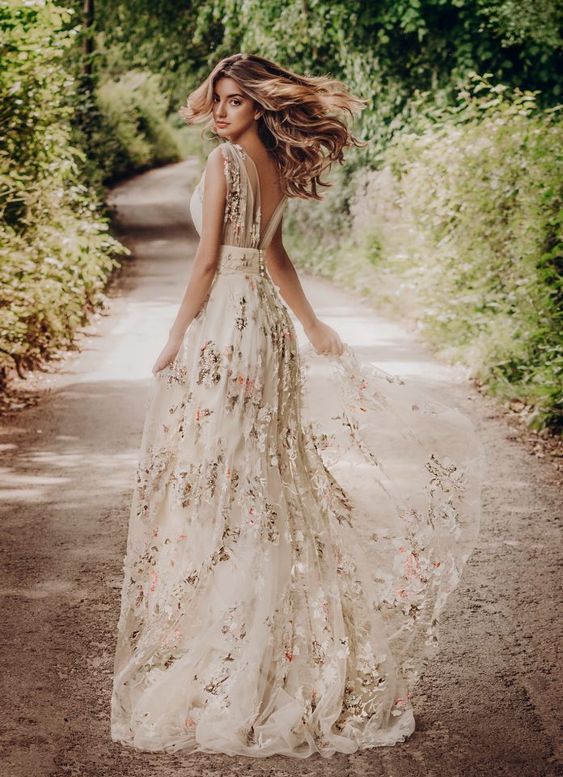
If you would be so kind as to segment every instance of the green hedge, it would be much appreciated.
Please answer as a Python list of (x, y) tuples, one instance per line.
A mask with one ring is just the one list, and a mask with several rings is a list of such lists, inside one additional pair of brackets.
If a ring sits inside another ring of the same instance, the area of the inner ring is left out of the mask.
[(107, 184), (133, 173), (178, 160), (183, 156), (178, 131), (167, 118), (169, 100), (163, 90), (161, 76), (146, 71), (138, 70), (127, 72), (116, 78), (106, 78), (97, 89), (96, 98), (102, 119), (92, 135), (93, 155), (104, 180)]
[[(443, 357), (469, 365), (472, 374), (487, 386), (490, 392), (504, 399), (517, 399), (528, 405), (527, 421), (534, 427), (560, 429), (562, 418), (563, 327), (561, 269), (561, 200), (563, 131), (559, 109), (538, 110), (532, 93), (513, 91), (475, 75), (459, 96), (458, 106), (420, 114), (418, 132), (398, 132), (388, 148), (379, 171), (338, 172), (338, 185), (326, 201), (303, 215), (293, 215), (290, 247), (299, 264), (361, 291), (375, 303), (415, 321), (428, 341)], [(349, 223), (342, 238), (338, 233), (347, 218)]]
[(400, 195), (410, 211), (424, 250), (411, 252), (417, 266), (415, 281), (421, 304), (420, 316), (425, 334), (436, 346), (445, 345), (473, 367), (476, 376), (486, 383), (495, 395), (520, 399), (536, 408), (529, 419), (537, 426), (561, 424), (563, 375), (562, 243), (561, 217), (563, 172), (562, 158), (563, 130), (560, 110), (537, 111), (533, 94), (518, 92), (508, 95), (506, 87), (478, 80), (478, 91), (465, 97), (462, 111), (447, 113), (432, 122), (422, 134), (398, 137), (387, 155), (399, 181)]
[(84, 162), (84, 153), (72, 144), (71, 118), (73, 111), (66, 98), (75, 90), (75, 82), (65, 69), (65, 55), (74, 42), (71, 13), (50, 3), (29, 2), (24, 5), (14, 4), (0, 6), (1, 55), (3, 66), (0, 75), (0, 214), (2, 218), (0, 229), (0, 383), (4, 382), (14, 363), (20, 372), (36, 365), (59, 348), (72, 346), (76, 326), (86, 322), (89, 311), (103, 303), (103, 289), (120, 253), (128, 253), (108, 232), (108, 221), (98, 194), (85, 184), (79, 172)]

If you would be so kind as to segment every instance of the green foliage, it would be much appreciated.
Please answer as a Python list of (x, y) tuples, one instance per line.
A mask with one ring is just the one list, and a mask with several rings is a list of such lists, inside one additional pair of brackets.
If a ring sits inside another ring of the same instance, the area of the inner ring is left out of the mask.
[(446, 343), (475, 368), (475, 373), (499, 395), (517, 397), (535, 405), (534, 423), (554, 423), (562, 408), (563, 333), (562, 242), (561, 218), (563, 170), (563, 128), (559, 110), (538, 112), (533, 94), (518, 91), (509, 95), (503, 85), (494, 86), (485, 79), (476, 79), (473, 90), (462, 93), (462, 109), (435, 116), (421, 135), (399, 135), (389, 149), (388, 158), (399, 178), (401, 197), (421, 238), (422, 251), (414, 251), (417, 293), (425, 308), (421, 318), (427, 336), (437, 345)]
[[(130, 70), (156, 73), (160, 76), (163, 92), (168, 96), (174, 112), (183, 103), (188, 92), (204, 74), (209, 64), (215, 60), (224, 35), (222, 23), (222, 4), (203, 0), (187, 3), (179, 3), (172, 0), (130, 0), (126, 2), (110, 2), (106, 0), (96, 0), (94, 25), (95, 53), (94, 60), (96, 71), (105, 78), (117, 80)], [(83, 0), (69, 0), (78, 14), (82, 13)]]
[[(335, 184), (322, 203), (292, 204), (288, 212), (290, 250), (303, 266), (340, 281), (416, 320), (434, 345), (451, 358), (462, 359), (498, 395), (521, 398), (536, 408), (529, 421), (539, 426), (560, 424), (561, 348), (560, 159), (561, 29), (562, 5), (554, 0), (383, 0), (377, 3), (343, 0), (201, 0), (180, 6), (171, 0), (131, 0), (127, 3), (96, 2), (94, 25), (89, 31), (82, 22), (83, 0), (68, 0), (71, 11), (47, 1), (0, 2), (4, 71), (0, 75), (2, 133), (0, 155), (0, 206), (4, 220), (0, 271), (6, 291), (0, 301), (0, 355), (10, 352), (27, 365), (71, 338), (73, 329), (97, 301), (120, 248), (108, 233), (101, 205), (102, 184), (203, 149), (198, 129), (185, 128), (176, 111), (221, 57), (243, 50), (269, 56), (302, 73), (331, 73), (368, 102), (355, 132), (369, 144), (349, 154), (345, 165), (331, 172)], [(93, 54), (84, 54), (87, 41), (93, 41)]]
[(330, 72), (347, 83), (351, 90), (368, 100), (368, 105), (361, 117), (360, 136), (370, 141), (369, 150), (356, 156), (364, 163), (375, 164), (394, 133), (416, 124), (417, 114), (412, 103), (413, 95), (425, 91), (434, 105), (452, 104), (459, 85), (471, 71), (493, 73), (495, 81), (529, 90), (540, 90), (539, 100), (542, 105), (553, 105), (560, 100), (563, 70), (560, 66), (561, 39), (557, 32), (562, 6), (554, 0), (543, 0), (538, 4), (529, 1), (517, 4), (509, 0), (382, 0), (376, 3), (367, 3), (360, 0), (335, 0), (305, 3), (300, 0), (289, 0), (281, 8), (277, 0), (245, 0), (244, 4), (225, 0), (223, 18), (226, 40), (232, 41), (232, 50), (247, 50), (270, 56), (303, 72), (320, 73)]
[(74, 83), (64, 67), (65, 54), (74, 41), (74, 32), (68, 29), (71, 13), (50, 3), (28, 2), (24, 5), (4, 3), (0, 8), (3, 68), (0, 75), (0, 216), (0, 378), (15, 361), (19, 369), (32, 366), (61, 346), (71, 346), (75, 327), (86, 320), (87, 310), (101, 304), (101, 289), (116, 262), (112, 256), (126, 250), (108, 234), (108, 224), (97, 195), (82, 182), (78, 172), (83, 153), (71, 143), (70, 117), (73, 111), (64, 98), (73, 91)]
[(108, 79), (98, 87), (97, 98), (99, 109), (103, 120), (92, 134), (92, 146), (105, 183), (117, 180), (133, 172), (179, 160), (181, 156), (181, 150), (175, 130), (167, 119), (168, 99), (162, 88), (161, 78), (157, 74), (141, 71), (130, 71), (116, 79)]
[(539, 110), (534, 96), (474, 75), (459, 95), (457, 105), (419, 113), (416, 132), (397, 132), (384, 157), (385, 166), (379, 171), (356, 171), (346, 183), (351, 220), (348, 230), (336, 249), (323, 239), (333, 206), (323, 202), (309, 224), (293, 224), (300, 234), (305, 227), (309, 237), (302, 253), (297, 239), (292, 245), (300, 264), (323, 273), (362, 292), (379, 305), (384, 304), (417, 323), (428, 340), (447, 358), (463, 361), (491, 392), (503, 398), (518, 398), (533, 407), (528, 420), (533, 426), (559, 428), (562, 417), (563, 323), (561, 199), (563, 131), (559, 109)]
[[(180, 107), (189, 91), (199, 84), (221, 57), (243, 50), (274, 58), (300, 72), (329, 73), (344, 80), (353, 91), (369, 101), (358, 130), (362, 137), (371, 141), (368, 151), (356, 154), (359, 163), (375, 163), (394, 133), (418, 120), (410, 101), (417, 92), (431, 92), (434, 105), (452, 103), (459, 85), (470, 71), (492, 72), (496, 81), (530, 90), (541, 90), (538, 99), (542, 106), (553, 105), (560, 99), (562, 84), (560, 21), (563, 7), (555, 0), (437, 0), (381, 0), (375, 4), (358, 0), (288, 0), (280, 5), (279, 0), (203, 0), (181, 5), (171, 0), (132, 0), (125, 4), (99, 0), (96, 4), (97, 70), (116, 79), (131, 69), (160, 73), (174, 113)], [(78, 12), (81, 0), (74, 0)]]

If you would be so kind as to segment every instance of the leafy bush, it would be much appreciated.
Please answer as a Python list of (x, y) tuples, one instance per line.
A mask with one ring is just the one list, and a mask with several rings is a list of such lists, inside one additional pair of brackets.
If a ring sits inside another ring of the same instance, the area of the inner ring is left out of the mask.
[(474, 78), (472, 90), (461, 93), (461, 108), (442, 111), (440, 116), (434, 116), (421, 135), (404, 134), (396, 138), (387, 157), (399, 181), (400, 197), (421, 240), (410, 254), (417, 266), (416, 290), (423, 307), (420, 317), (426, 334), (435, 345), (443, 344), (473, 367), (475, 373), (495, 394), (521, 399), (537, 408), (530, 420), (537, 425), (561, 423), (563, 354), (562, 341), (563, 323), (561, 261), (562, 235), (561, 229), (563, 128), (559, 109), (538, 112), (533, 93), (516, 90), (511, 94), (503, 84), (492, 85), (486, 78)]
[(75, 85), (64, 66), (65, 52), (73, 43), (73, 31), (64, 29), (72, 19), (71, 12), (48, 3), (30, 1), (23, 5), (1, 6), (0, 11), (3, 68), (0, 77), (0, 214), (2, 218), (0, 229), (0, 382), (4, 381), (14, 361), (19, 370), (32, 367), (60, 347), (72, 345), (75, 328), (86, 321), (88, 311), (102, 303), (102, 290), (113, 267), (118, 265), (114, 256), (127, 250), (108, 234), (108, 222), (98, 195), (82, 182), (78, 172), (83, 153), (71, 144), (70, 120), (73, 110), (65, 101)]
[(358, 158), (373, 166), (394, 134), (409, 126), (416, 126), (418, 115), (412, 97), (417, 91), (429, 93), (433, 105), (452, 103), (458, 87), (470, 71), (494, 73), (495, 80), (513, 87), (539, 91), (538, 100), (543, 107), (559, 103), (562, 94), (561, 39), (562, 4), (556, 0), (516, 3), (512, 0), (382, 0), (373, 3), (362, 0), (318, 0), (309, 4), (298, 0), (286, 0), (281, 8), (278, 0), (247, 0), (242, 4), (215, 0), (210, 11), (205, 3), (200, 13), (207, 23), (211, 15), (222, 23), (224, 31), (216, 56), (239, 51), (253, 51), (313, 74), (329, 72), (345, 81), (352, 91), (369, 101), (361, 119), (360, 135), (371, 144)]
[(179, 160), (182, 154), (176, 130), (167, 118), (169, 100), (163, 90), (160, 76), (141, 70), (128, 72), (115, 79), (107, 79), (97, 89), (97, 100), (102, 119), (92, 139), (93, 152), (103, 173), (103, 181), (108, 182), (114, 181), (136, 171)]
[[(459, 96), (458, 104), (418, 114), (418, 132), (398, 132), (384, 155), (382, 170), (352, 172), (345, 186), (356, 193), (347, 199), (351, 220), (343, 239), (332, 245), (323, 238), (331, 215), (331, 200), (321, 206), (322, 217), (312, 215), (306, 230), (309, 236), (301, 251), (297, 241), (290, 243), (300, 265), (323, 273), (369, 295), (372, 300), (416, 321), (429, 342), (446, 358), (463, 361), (491, 392), (503, 398), (516, 398), (534, 407), (527, 420), (534, 426), (560, 427), (562, 415), (562, 326), (561, 237), (562, 127), (559, 109), (538, 110), (533, 93), (510, 90), (474, 75)], [(301, 235), (304, 225), (294, 221), (293, 230)], [(419, 95), (421, 105), (427, 96)]]

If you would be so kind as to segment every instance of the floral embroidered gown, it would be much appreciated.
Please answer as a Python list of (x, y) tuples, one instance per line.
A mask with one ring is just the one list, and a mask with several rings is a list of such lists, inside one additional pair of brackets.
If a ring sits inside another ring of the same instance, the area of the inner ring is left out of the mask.
[[(117, 640), (111, 714), (111, 738), (146, 751), (202, 751), (263, 757), (278, 754), (303, 758), (317, 752), (324, 756), (401, 742), (415, 730), (411, 693), (427, 661), (436, 653), (438, 617), (474, 546), (479, 527), (483, 450), (470, 422), (458, 411), (423, 397), (404, 381), (361, 359), (348, 345), (342, 357), (316, 355), (311, 346), (299, 347), (291, 317), (264, 265), (264, 252), (282, 217), (284, 198), (262, 232), (258, 170), (242, 147), (227, 140), (221, 144), (227, 188), (223, 238), (218, 269), (206, 302), (187, 330), (178, 358), (155, 377), (146, 417), (132, 503)], [(201, 232), (204, 173), (189, 202), (194, 225)]]

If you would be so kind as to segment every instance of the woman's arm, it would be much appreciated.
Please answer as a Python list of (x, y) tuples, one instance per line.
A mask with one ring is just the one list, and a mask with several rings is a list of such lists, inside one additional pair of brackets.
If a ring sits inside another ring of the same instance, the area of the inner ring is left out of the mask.
[(318, 319), (302, 288), (298, 275), (283, 245), (282, 234), (282, 218), (266, 252), (266, 260), (268, 271), (273, 281), (279, 288), (281, 295), (301, 323), (308, 338), (318, 353), (341, 355), (344, 349), (344, 345), (336, 331)]
[(201, 234), (188, 284), (175, 319), (169, 331), (168, 341), (154, 364), (152, 372), (156, 374), (174, 360), (178, 352), (187, 329), (203, 305), (213, 282), (217, 267), (222, 232), (226, 195), (226, 184), (222, 151), (218, 146), (209, 154), (206, 166), (203, 189), (202, 222)]

